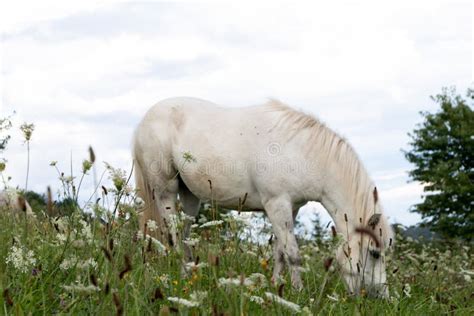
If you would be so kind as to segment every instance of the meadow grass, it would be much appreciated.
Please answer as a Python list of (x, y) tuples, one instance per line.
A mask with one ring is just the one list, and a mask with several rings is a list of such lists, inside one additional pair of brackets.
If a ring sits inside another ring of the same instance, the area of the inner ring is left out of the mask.
[[(7, 315), (41, 315), (60, 314), (83, 315), (287, 315), (295, 314), (310, 315), (439, 315), (443, 314), (472, 315), (474, 311), (474, 268), (472, 245), (459, 242), (433, 243), (415, 241), (398, 234), (393, 251), (387, 257), (390, 298), (386, 300), (352, 296), (347, 293), (336, 264), (330, 261), (341, 238), (328, 236), (314, 240), (300, 239), (300, 247), (303, 260), (302, 273), (304, 288), (300, 291), (291, 288), (288, 274), (284, 274), (281, 279), (271, 282), (273, 260), (271, 242), (248, 235), (248, 221), (239, 216), (219, 211), (213, 203), (206, 212), (207, 218), (202, 216), (194, 221), (190, 238), (185, 242), (193, 248), (194, 258), (192, 262), (185, 262), (182, 248), (166, 246), (138, 229), (138, 211), (142, 204), (128, 184), (129, 177), (122, 171), (109, 167), (111, 183), (109, 188), (102, 186), (100, 201), (80, 207), (73, 203), (74, 209), (66, 216), (59, 216), (52, 202), (34, 217), (5, 208), (0, 211), (0, 301), (1, 313)], [(68, 197), (78, 201), (73, 179), (58, 171), (63, 188), (60, 192), (62, 198)], [(174, 224), (181, 229), (186, 218), (178, 214)], [(83, 175), (91, 169), (91, 164), (83, 163)], [(154, 223), (150, 222), (147, 229), (153, 234)]]
[[(468, 315), (474, 313), (472, 277), (473, 261), (469, 246), (454, 245), (444, 250), (425, 244), (399, 238), (389, 266), (390, 300), (381, 300), (349, 296), (335, 266), (325, 269), (324, 260), (333, 256), (334, 240), (306, 241), (302, 246), (304, 287), (302, 291), (292, 290), (287, 274), (275, 284), (270, 283), (272, 262), (270, 245), (259, 245), (243, 239), (238, 228), (241, 224), (233, 218), (226, 217), (221, 224), (205, 228), (195, 227), (189, 244), (194, 244), (195, 261), (185, 264), (181, 251), (164, 247), (157, 241), (145, 238), (138, 233), (136, 220), (133, 215), (119, 216), (113, 224), (105, 225), (96, 220), (85, 221), (79, 212), (59, 219), (45, 218), (29, 219), (19, 214), (13, 215), (7, 211), (0, 215), (0, 242), (1, 246), (0, 279), (2, 313), (14, 315), (33, 314), (85, 314), (106, 315), (115, 314), (134, 315), (177, 314), (275, 315), (300, 314), (435, 315), (451, 313)], [(276, 297), (280, 297), (296, 306), (279, 302)], [(187, 274), (182, 274), (183, 266), (187, 268)]]

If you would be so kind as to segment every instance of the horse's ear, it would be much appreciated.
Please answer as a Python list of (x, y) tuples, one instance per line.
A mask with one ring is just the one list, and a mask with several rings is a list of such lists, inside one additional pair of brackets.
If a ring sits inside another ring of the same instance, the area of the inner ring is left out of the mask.
[(375, 229), (375, 226), (380, 222), (381, 214), (379, 213), (374, 213), (369, 219), (367, 224), (373, 229)]

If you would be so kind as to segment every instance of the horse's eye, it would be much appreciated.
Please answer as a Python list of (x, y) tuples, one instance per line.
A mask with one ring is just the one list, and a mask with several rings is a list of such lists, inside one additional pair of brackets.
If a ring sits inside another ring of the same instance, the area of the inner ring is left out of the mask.
[(380, 252), (377, 250), (370, 250), (370, 255), (375, 259), (379, 259), (380, 257)]

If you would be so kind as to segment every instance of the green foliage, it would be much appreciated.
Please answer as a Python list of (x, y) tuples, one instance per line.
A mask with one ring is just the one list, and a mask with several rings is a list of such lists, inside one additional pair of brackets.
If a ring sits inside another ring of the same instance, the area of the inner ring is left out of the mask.
[(34, 213), (38, 213), (46, 210), (46, 198), (44, 194), (39, 194), (33, 191), (28, 191), (24, 193), (23, 192), (23, 197), (27, 200), (31, 207)]
[(410, 172), (411, 178), (424, 184), (424, 191), (427, 193), (423, 202), (414, 206), (412, 211), (420, 213), (428, 226), (447, 237), (461, 237), (471, 241), (474, 237), (474, 113), (472, 109), (474, 93), (469, 89), (466, 100), (456, 93), (454, 89), (449, 90), (444, 89), (442, 93), (431, 98), (440, 105), (441, 109), (435, 113), (421, 112), (425, 120), (409, 135), (411, 139), (411, 150), (405, 153), (406, 158), (416, 167)]
[(60, 201), (55, 202), (54, 205), (54, 209), (56, 213), (60, 216), (69, 216), (75, 212), (80, 210), (79, 205), (75, 199), (73, 198), (67, 197)]

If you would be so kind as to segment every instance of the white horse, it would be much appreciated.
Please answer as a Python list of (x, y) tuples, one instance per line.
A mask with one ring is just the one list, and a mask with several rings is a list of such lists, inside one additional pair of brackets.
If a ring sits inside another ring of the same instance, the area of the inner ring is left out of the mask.
[[(382, 211), (375, 187), (353, 149), (345, 140), (312, 116), (296, 111), (277, 101), (270, 101), (264, 105), (241, 108), (222, 107), (207, 101), (193, 98), (173, 98), (160, 101), (148, 111), (136, 130), (133, 143), (136, 184), (145, 205), (141, 220), (142, 229), (149, 218), (161, 223), (161, 232), (175, 244), (178, 236), (166, 228), (170, 222), (171, 215), (176, 213), (176, 204), (178, 194), (186, 215), (197, 216), (200, 202), (212, 199), (225, 208), (234, 209), (243, 206), (248, 211), (264, 211), (271, 222), (275, 238), (273, 279), (280, 275), (285, 263), (289, 265), (293, 287), (301, 288), (300, 268), (301, 260), (293, 230), (295, 218), (299, 207), (310, 201), (319, 201), (327, 210), (345, 241), (337, 252), (336, 257), (350, 292), (356, 294), (362, 291), (381, 296), (387, 296), (384, 252), (390, 244), (393, 233)], [(189, 224), (183, 233), (185, 239), (189, 232)]]
[(23, 197), (18, 194), (16, 190), (11, 189), (7, 189), (0, 192), (0, 208), (5, 208), (12, 211), (16, 213), (26, 212), (26, 214), (32, 216), (34, 214), (30, 205)]

